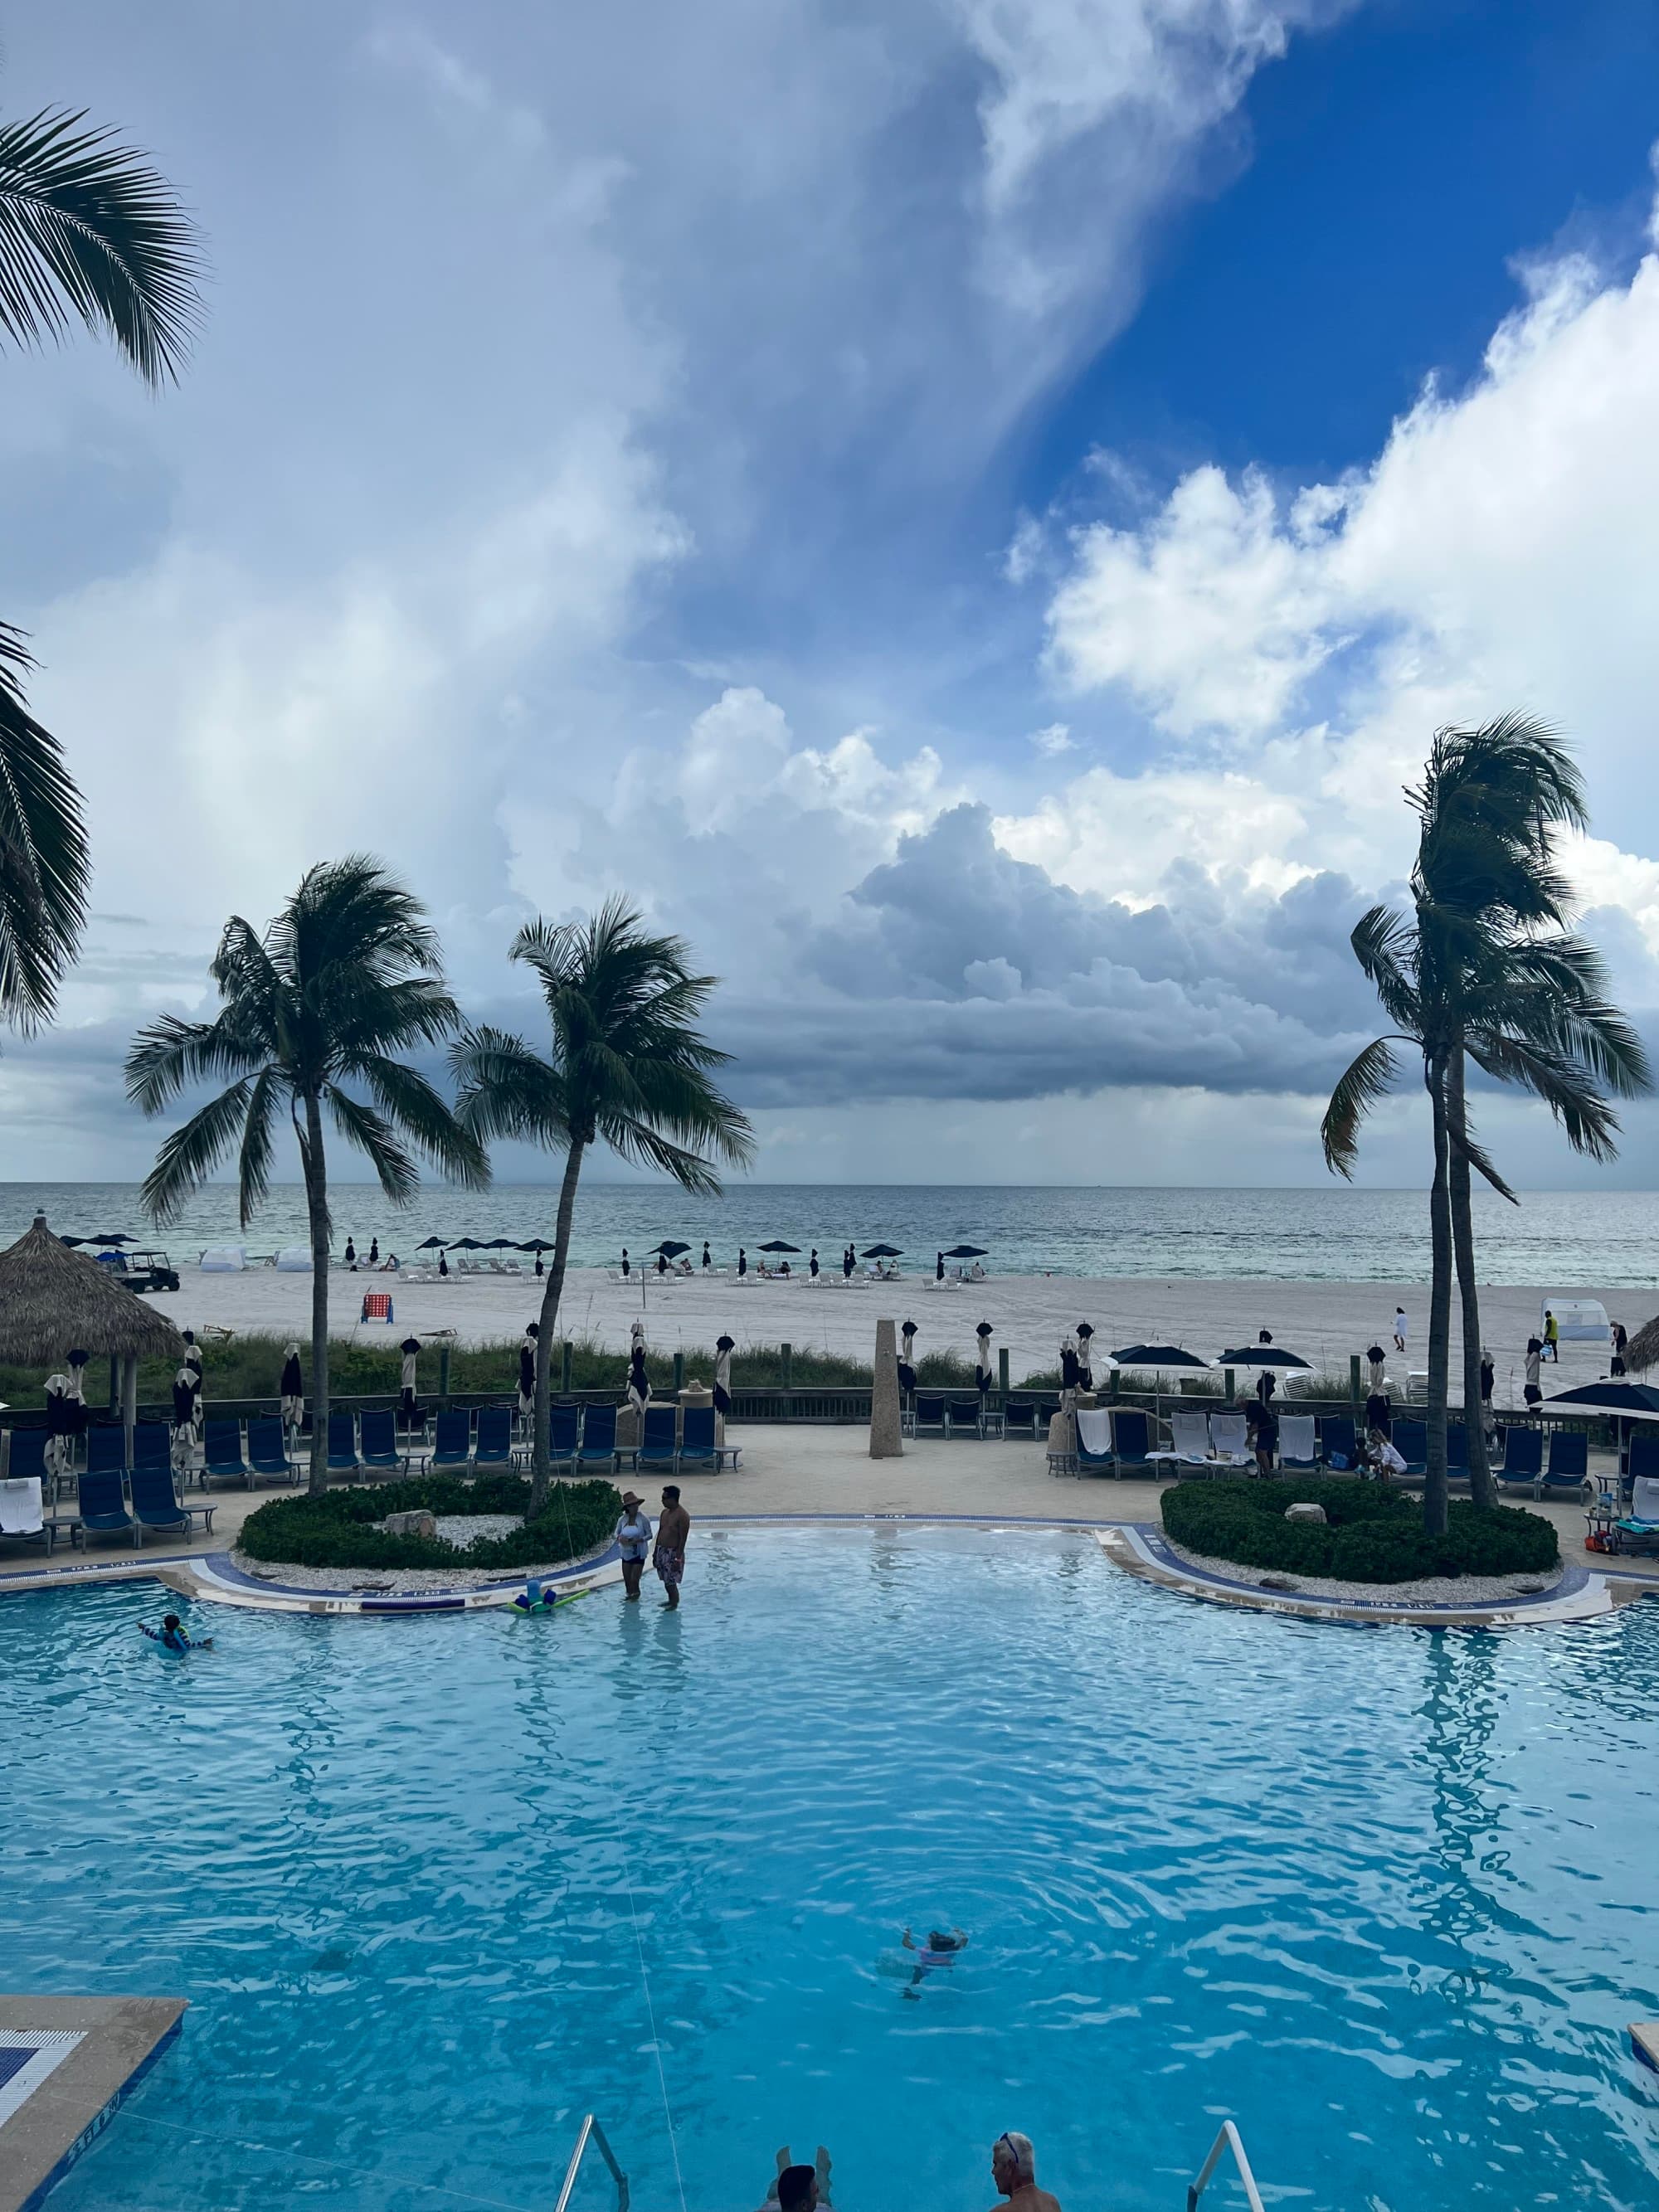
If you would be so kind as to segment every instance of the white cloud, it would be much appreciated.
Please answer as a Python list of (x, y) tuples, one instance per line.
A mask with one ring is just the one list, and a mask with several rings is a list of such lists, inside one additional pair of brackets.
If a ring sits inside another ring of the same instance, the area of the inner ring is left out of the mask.
[(1029, 741), (1035, 751), (1042, 758), (1056, 758), (1075, 749), (1068, 725), (1056, 721), (1030, 733)]

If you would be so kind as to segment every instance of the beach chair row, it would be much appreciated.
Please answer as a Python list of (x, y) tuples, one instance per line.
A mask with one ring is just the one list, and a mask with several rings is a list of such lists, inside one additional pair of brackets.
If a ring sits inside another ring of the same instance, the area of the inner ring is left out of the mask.
[(1005, 1435), (1005, 1417), (1002, 1409), (988, 1405), (977, 1395), (957, 1395), (917, 1392), (902, 1408), (902, 1432), (911, 1437), (934, 1435), (948, 1437), (968, 1435), (978, 1440)]
[[(713, 1473), (740, 1463), (740, 1447), (717, 1443), (714, 1409), (669, 1403), (647, 1407), (638, 1443), (617, 1442), (617, 1406), (555, 1405), (550, 1410), (550, 1459), (556, 1468), (610, 1473), (653, 1467), (676, 1471), (702, 1468)], [(513, 1446), (511, 1408), (479, 1408), (475, 1437), (468, 1412), (441, 1413), (436, 1416), (431, 1448), (422, 1455), (422, 1465), (435, 1471), (505, 1468), (529, 1456), (528, 1446)]]
[(88, 1431), (89, 1465), (79, 1476), (75, 1511), (59, 1510), (52, 1516), (54, 1530), (70, 1534), (71, 1544), (87, 1542), (94, 1537), (128, 1536), (137, 1548), (149, 1532), (189, 1536), (199, 1524), (210, 1532), (215, 1508), (210, 1504), (189, 1504), (179, 1498), (171, 1458), (172, 1431), (167, 1423), (139, 1424), (134, 1431), (131, 1463), (127, 1462), (125, 1431), (118, 1427)]

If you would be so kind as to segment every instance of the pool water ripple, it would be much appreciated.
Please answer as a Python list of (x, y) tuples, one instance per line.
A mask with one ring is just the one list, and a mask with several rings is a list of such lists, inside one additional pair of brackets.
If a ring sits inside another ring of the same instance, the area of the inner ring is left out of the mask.
[[(115, 1589), (19, 1598), (1, 1607), (7, 1978), (17, 1988), (179, 1992), (192, 2000), (185, 2039), (54, 2200), (66, 2212), (161, 2205), (183, 2212), (319, 2195), (362, 2208), (546, 2203), (583, 2110), (598, 2110), (629, 2168), (641, 2210), (678, 2203), (650, 2029), (653, 2009), (691, 2212), (758, 2203), (778, 2142), (830, 2145), (845, 2212), (906, 2198), (981, 2212), (988, 2143), (1005, 2125), (1026, 2128), (1067, 2211), (1174, 2204), (1223, 2111), (1237, 2116), (1261, 2175), (1308, 2211), (1652, 2202), (1659, 2100), (1623, 2045), (1626, 2023), (1659, 2013), (1659, 1947), (1650, 1907), (1659, 1726), (1659, 1611), (1526, 1637), (1327, 1629), (1200, 1608), (1118, 1574), (1086, 1536), (1065, 1532), (780, 1528), (697, 1534), (684, 1613), (599, 1596), (541, 1624), (488, 1617), (377, 1624), (218, 1613), (216, 1653), (169, 1663), (136, 1635), (155, 1594)], [(908, 2001), (900, 1931), (937, 1917), (969, 1929), (969, 1951)], [(604, 2212), (597, 2167), (575, 2212)]]

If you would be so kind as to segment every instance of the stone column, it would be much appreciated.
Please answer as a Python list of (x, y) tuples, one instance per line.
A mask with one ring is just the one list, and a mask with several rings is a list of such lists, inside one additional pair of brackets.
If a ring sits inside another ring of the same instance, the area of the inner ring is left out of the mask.
[(899, 1389), (896, 1368), (896, 1322), (890, 1318), (878, 1321), (875, 1349), (869, 1455), (875, 1460), (902, 1455)]

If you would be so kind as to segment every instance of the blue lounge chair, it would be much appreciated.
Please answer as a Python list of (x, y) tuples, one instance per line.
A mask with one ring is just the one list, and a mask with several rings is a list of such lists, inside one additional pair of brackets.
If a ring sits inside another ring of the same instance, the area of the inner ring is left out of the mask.
[(1036, 1437), (1037, 1431), (1037, 1407), (1035, 1401), (1011, 1399), (1006, 1401), (1004, 1410), (1004, 1433), (1006, 1437)]
[(1406, 1461), (1406, 1479), (1420, 1478), (1426, 1474), (1426, 1424), (1418, 1421), (1396, 1421), (1393, 1425), (1391, 1437), (1394, 1447)]
[(127, 1465), (125, 1431), (118, 1424), (90, 1428), (88, 1432), (88, 1474), (124, 1474)]
[(402, 1474), (409, 1468), (409, 1455), (398, 1448), (395, 1413), (389, 1409), (364, 1411), (359, 1417), (361, 1460), (364, 1468), (381, 1473)]
[(171, 1426), (167, 1423), (151, 1422), (137, 1424), (134, 1432), (131, 1468), (165, 1468), (170, 1471), (173, 1438)]
[(1448, 1473), (1450, 1478), (1467, 1478), (1468, 1471), (1468, 1431), (1465, 1423), (1448, 1423), (1447, 1436)]
[[(122, 1534), (131, 1534), (135, 1548), (142, 1540), (142, 1532), (133, 1516), (127, 1510), (120, 1468), (89, 1469), (82, 1475), (79, 1486), (79, 1519), (85, 1536)], [(106, 1432), (94, 1431), (93, 1436)]]
[(1541, 1492), (1544, 1437), (1540, 1429), (1510, 1426), (1505, 1432), (1502, 1466), (1494, 1470), (1494, 1480), (1501, 1490), (1522, 1489), (1536, 1498)]
[(1555, 1431), (1551, 1433), (1547, 1464), (1542, 1478), (1540, 1494), (1581, 1498), (1585, 1494), (1588, 1480), (1588, 1435), (1583, 1431)]
[(729, 1462), (734, 1469), (740, 1462), (740, 1447), (716, 1443), (716, 1415), (713, 1407), (688, 1407), (683, 1410), (680, 1468), (705, 1466), (718, 1473)]
[(253, 1486), (253, 1471), (244, 1456), (240, 1424), (237, 1420), (213, 1419), (205, 1423), (204, 1441), (204, 1455), (200, 1480), (204, 1489), (212, 1480), (240, 1481), (251, 1489)]
[(1152, 1443), (1151, 1426), (1147, 1414), (1143, 1410), (1128, 1408), (1113, 1411), (1111, 1419), (1115, 1472), (1121, 1476), (1127, 1468), (1147, 1469)]
[(471, 1464), (471, 1416), (467, 1409), (441, 1412), (435, 1416), (433, 1447), (422, 1463), (435, 1471), (463, 1471)]
[(247, 1462), (254, 1475), (295, 1483), (300, 1480), (301, 1467), (289, 1455), (285, 1429), (281, 1419), (267, 1418), (249, 1421), (247, 1428)]
[(970, 1434), (976, 1439), (982, 1439), (984, 1433), (981, 1401), (976, 1397), (953, 1397), (946, 1401), (947, 1435)]
[(1086, 1474), (1108, 1475), (1113, 1472), (1115, 1463), (1109, 1413), (1103, 1417), (1104, 1435), (1099, 1439), (1102, 1448), (1091, 1449), (1085, 1440), (1083, 1425), (1084, 1414), (1077, 1415), (1075, 1463), (1072, 1471), (1079, 1478)]
[(9, 1431), (9, 1474), (15, 1479), (40, 1479), (45, 1485), (53, 1480), (46, 1465), (45, 1454), (49, 1437), (46, 1429), (14, 1429)]
[(620, 1458), (616, 1437), (617, 1407), (614, 1405), (588, 1406), (584, 1412), (576, 1464), (584, 1467), (605, 1465), (615, 1473)]
[(636, 1467), (666, 1466), (672, 1469), (678, 1461), (676, 1406), (669, 1405), (647, 1405), (644, 1413), (641, 1440), (635, 1461)]
[(481, 1407), (477, 1415), (476, 1447), (474, 1459), (475, 1469), (510, 1469), (514, 1457), (512, 1433), (514, 1413), (510, 1407)]
[(915, 1437), (926, 1433), (944, 1436), (947, 1433), (946, 1415), (946, 1401), (942, 1395), (918, 1394), (914, 1397), (910, 1433)]
[(1636, 1428), (1632, 1432), (1624, 1477), (1626, 1492), (1631, 1491), (1637, 1480), (1659, 1477), (1659, 1435), (1649, 1429)]
[(1357, 1463), (1357, 1448), (1355, 1425), (1352, 1418), (1342, 1416), (1327, 1416), (1320, 1422), (1320, 1452), (1326, 1467), (1341, 1471), (1353, 1469)]
[(330, 1476), (343, 1475), (349, 1481), (363, 1470), (356, 1446), (355, 1417), (349, 1413), (331, 1413), (328, 1421), (327, 1448), (327, 1470)]
[(201, 1518), (206, 1529), (210, 1531), (215, 1507), (211, 1504), (196, 1506), (181, 1504), (176, 1493), (172, 1467), (135, 1463), (130, 1478), (132, 1510), (138, 1532), (134, 1540), (141, 1541), (143, 1530), (151, 1528), (173, 1533), (191, 1534), (196, 1519)]
[(554, 1464), (573, 1464), (577, 1455), (580, 1409), (577, 1405), (556, 1406), (550, 1407), (549, 1452), (550, 1462)]

